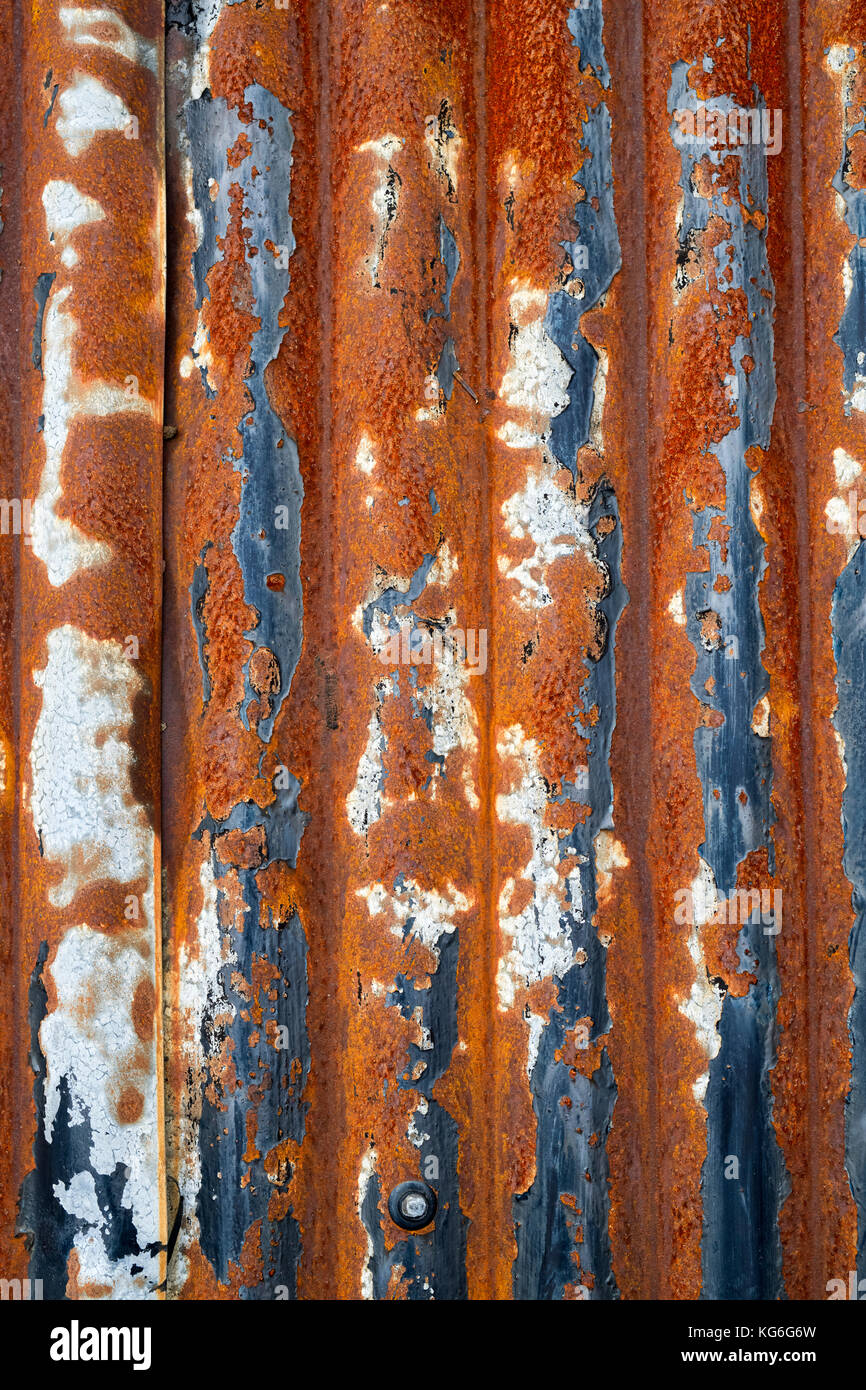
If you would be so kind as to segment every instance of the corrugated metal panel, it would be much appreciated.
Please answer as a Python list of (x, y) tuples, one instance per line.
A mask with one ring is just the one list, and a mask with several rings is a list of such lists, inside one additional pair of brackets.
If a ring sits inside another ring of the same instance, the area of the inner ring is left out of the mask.
[[(8, 998), (0, 1096), (14, 1142), (0, 1158), (2, 1271), (69, 1298), (825, 1299), (864, 1267), (862, 669), (859, 481), (866, 457), (863, 19), (853, 6), (469, 3), (171, 0), (165, 18), (152, 0), (111, 4), (15, 6), (2, 31), (22, 82), (4, 94), (3, 303), (15, 331), (2, 346), (4, 529), (2, 571), (3, 951)], [(395, 1192), (414, 1182), (420, 1226), (398, 1222)]]
[(75, 5), (19, 7), (8, 65), (20, 67), (21, 86), (9, 112), (14, 138), (23, 141), (3, 191), (14, 239), (3, 248), (9, 318), (19, 324), (4, 356), (8, 430), (3, 528), (5, 594), (4, 807), (10, 950), (8, 1132), (15, 1134), (7, 1196), (19, 1200), (4, 1229), (4, 1272), (26, 1266), (48, 1297), (142, 1297), (164, 1277), (163, 1085), (157, 1004), (161, 992), (158, 715), (161, 662), (160, 543), (165, 253), (161, 6), (137, 2), (117, 11)]

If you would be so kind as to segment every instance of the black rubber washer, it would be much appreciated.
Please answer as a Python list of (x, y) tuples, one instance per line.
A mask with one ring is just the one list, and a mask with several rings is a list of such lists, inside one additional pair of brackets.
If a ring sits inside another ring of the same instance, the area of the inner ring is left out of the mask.
[[(431, 1224), (435, 1217), (438, 1203), (435, 1191), (421, 1180), (410, 1180), (399, 1184), (391, 1191), (388, 1200), (388, 1210), (391, 1218), (400, 1228), (413, 1231), (420, 1230)], [(403, 1206), (407, 1198), (423, 1199), (425, 1209), (416, 1215), (404, 1213)]]

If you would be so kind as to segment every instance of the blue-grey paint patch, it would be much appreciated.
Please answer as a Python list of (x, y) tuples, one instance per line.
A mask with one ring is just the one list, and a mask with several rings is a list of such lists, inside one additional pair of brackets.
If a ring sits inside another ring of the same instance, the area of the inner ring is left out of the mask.
[[(598, 366), (598, 353), (579, 330), (582, 316), (597, 305), (621, 267), (621, 255), (613, 205), (613, 179), (611, 163), (611, 120), (604, 102), (589, 112), (584, 124), (581, 147), (586, 157), (574, 180), (586, 188), (585, 198), (576, 204), (574, 216), (578, 231), (575, 241), (561, 243), (576, 265), (584, 258), (577, 255), (577, 246), (585, 247), (587, 265), (569, 273), (565, 288), (549, 296), (544, 328), (573, 371), (567, 408), (551, 421), (550, 448), (559, 463), (577, 477), (577, 452), (588, 440), (594, 397), (594, 383)], [(578, 278), (584, 285), (583, 297), (579, 298), (569, 289)]]
[(445, 340), (436, 369), (436, 376), (440, 387), (448, 401), (452, 397), (454, 385), (455, 373), (459, 371), (459, 362), (457, 358), (453, 339), (450, 337)]
[(34, 325), (31, 357), (33, 366), (43, 375), (42, 352), (43, 320), (48, 297), (57, 272), (43, 272), (38, 277), (33, 292), (37, 307), (36, 319)]
[(567, 23), (574, 40), (574, 46), (580, 49), (579, 67), (582, 72), (588, 70), (597, 77), (603, 87), (608, 90), (610, 86), (610, 76), (603, 41), (603, 7), (602, 0), (580, 0), (579, 5), (569, 11)]
[[(616, 1086), (607, 1049), (602, 1048), (599, 1066), (590, 1078), (558, 1058), (581, 1019), (591, 1019), (590, 1047), (612, 1027), (606, 999), (606, 952), (592, 923), (597, 909), (596, 836), (612, 826), (613, 789), (608, 756), (615, 720), (615, 629), (628, 597), (621, 579), (622, 534), (615, 492), (604, 477), (593, 495), (588, 520), (597, 562), (606, 576), (605, 593), (594, 607), (599, 657), (588, 662), (588, 676), (580, 691), (580, 709), (598, 708), (598, 722), (583, 725), (577, 712), (572, 715), (580, 735), (587, 739), (588, 793), (564, 779), (559, 790), (551, 788), (551, 800), (569, 799), (591, 807), (590, 814), (562, 844), (561, 855), (577, 855), (582, 899), (561, 916), (561, 924), (584, 963), (574, 965), (557, 984), (557, 1003), (543, 1029), (530, 1082), (537, 1121), (535, 1179), (528, 1190), (515, 1196), (513, 1208), (518, 1250), (513, 1272), (514, 1298), (556, 1300), (588, 1276), (582, 1296), (594, 1301), (618, 1299), (609, 1239), (609, 1167), (606, 1144), (616, 1099)], [(552, 423), (549, 446), (557, 461), (579, 480), (578, 451), (588, 442), (599, 354), (580, 332), (581, 316), (599, 303), (622, 264), (614, 211), (610, 115), (604, 102), (589, 112), (582, 128), (583, 163), (574, 177), (587, 191), (573, 212), (578, 231), (575, 243), (562, 243), (577, 266), (576, 245), (587, 247), (587, 266), (570, 273), (565, 287), (549, 296), (544, 328), (572, 369), (568, 406)], [(601, 38), (601, 0), (590, 0), (587, 5), (569, 12), (568, 26), (581, 53), (581, 69), (589, 63), (608, 87), (609, 76)], [(577, 277), (584, 283), (582, 298), (573, 293)]]
[[(202, 1025), (201, 1046), (210, 1063), (208, 1083), (202, 1090), (199, 1139), (202, 1179), (197, 1205), (201, 1247), (220, 1281), (229, 1278), (229, 1264), (239, 1264), (249, 1226), (260, 1220), (263, 1283), (240, 1294), (253, 1300), (295, 1295), (301, 1232), (290, 1208), (279, 1221), (268, 1215), (274, 1191), (288, 1191), (293, 1177), (289, 1159), (267, 1159), (277, 1145), (303, 1143), (307, 1105), (303, 1098), (311, 1058), (307, 1028), (307, 946), (302, 924), (294, 911), (283, 921), (261, 921), (262, 899), (256, 876), (261, 869), (280, 862), (295, 868), (307, 815), (298, 808), (299, 782), (284, 768), (275, 777), (276, 800), (263, 809), (251, 801), (239, 802), (222, 822), (205, 815), (196, 837), (211, 836), (211, 860), (220, 904), (233, 893), (224, 881), (231, 868), (221, 862), (212, 841), (226, 831), (264, 829), (263, 863), (233, 870), (246, 911), (226, 928), (227, 958), (220, 972), (221, 999), (212, 1001)], [(247, 124), (223, 99), (213, 100), (209, 91), (184, 106), (195, 200), (203, 230), (191, 264), (198, 307), (208, 295), (207, 276), (223, 254), (220, 242), (228, 234), (231, 186), (241, 187), (248, 268), (259, 329), (252, 335), (245, 380), (250, 401), (238, 425), (242, 448), (230, 458), (241, 477), (239, 518), (231, 538), (244, 581), (244, 601), (256, 611), (254, 625), (244, 634), (252, 644), (250, 659), (262, 648), (272, 654), (279, 672), (279, 688), (271, 696), (271, 710), (255, 724), (265, 752), (282, 702), (288, 695), (302, 646), (302, 592), (300, 578), (300, 533), (303, 492), (297, 447), (271, 404), (264, 374), (277, 357), (286, 328), (278, 321), (290, 284), (289, 262), (295, 248), (289, 205), (293, 136), (289, 111), (263, 87), (253, 83), (243, 93), (254, 118)], [(190, 598), (203, 676), (203, 701), (210, 697), (202, 608), (208, 587), (204, 550), (190, 586)], [(273, 987), (258, 999), (264, 1014), (258, 1025), (251, 1015), (248, 994), (270, 966)], [(254, 699), (248, 659), (240, 717), (246, 728)], [(229, 167), (227, 154), (243, 133), (251, 148), (235, 167)], [(228, 1083), (221, 1066), (229, 1051), (239, 1085)], [(275, 572), (284, 576), (283, 590), (268, 589), (267, 577)], [(201, 17), (191, 12), (177, 15), (181, 25)], [(208, 189), (213, 179), (220, 189), (212, 202)], [(231, 1021), (217, 1025), (221, 1007)], [(256, 1116), (251, 1134), (246, 1127), (250, 1113)]]
[(423, 316), (425, 323), (429, 323), (433, 317), (439, 317), (450, 321), (451, 313), (451, 293), (460, 262), (460, 256), (455, 237), (440, 213), (439, 222), (439, 259), (445, 269), (446, 281), (441, 297), (442, 310), (426, 309)]
[(843, 356), (843, 391), (846, 397), (844, 408), (846, 415), (850, 415), (852, 404), (850, 397), (857, 384), (866, 385), (866, 246), (859, 244), (866, 235), (866, 191), (850, 186), (847, 178), (851, 160), (850, 141), (853, 136), (866, 131), (866, 122), (862, 118), (849, 125), (846, 123), (840, 163), (832, 182), (833, 187), (843, 200), (845, 207), (845, 221), (849, 230), (857, 240), (848, 256), (851, 288), (834, 341), (841, 349)]
[(191, 617), (196, 636), (198, 656), (202, 674), (202, 704), (204, 710), (209, 702), (212, 688), (206, 652), (207, 636), (204, 615), (204, 607), (209, 591), (209, 576), (205, 557), (211, 543), (206, 543), (202, 549), (199, 563), (196, 567), (190, 587)]
[[(260, 327), (252, 336), (246, 382), (251, 402), (238, 425), (243, 447), (233, 466), (242, 474), (239, 520), (231, 538), (244, 580), (244, 599), (258, 614), (254, 626), (244, 634), (252, 644), (250, 660), (260, 648), (272, 652), (279, 670), (279, 688), (272, 694), (269, 713), (257, 721), (257, 733), (269, 742), (279, 709), (290, 688), (302, 646), (302, 595), (300, 575), (300, 536), (303, 489), (297, 446), (272, 406), (265, 385), (265, 372), (277, 355), (286, 329), (278, 319), (290, 285), (289, 261), (295, 247), (289, 205), (293, 136), (289, 111), (262, 86), (254, 84), (245, 89), (244, 100), (252, 106), (253, 120), (247, 125), (223, 99), (213, 100), (209, 92), (185, 105), (185, 113), (193, 175), (193, 195), (204, 225), (201, 240), (192, 258), (197, 306), (208, 295), (207, 274), (223, 254), (217, 242), (227, 234), (232, 185), (242, 187), (244, 219), (250, 233), (246, 255)], [(228, 167), (227, 152), (243, 133), (250, 142), (250, 151), (235, 168)], [(250, 681), (249, 659), (245, 667), (245, 694), (240, 716), (248, 728), (249, 707), (259, 698)], [(282, 590), (269, 589), (266, 577), (276, 572), (286, 579)], [(212, 201), (208, 190), (213, 178), (220, 189)]]
[[(308, 1106), (303, 1097), (310, 1065), (310, 1046), (306, 1023), (308, 992), (306, 938), (295, 911), (283, 921), (260, 922), (261, 897), (256, 878), (259, 869), (280, 861), (295, 867), (307, 816), (298, 809), (299, 782), (289, 775), (289, 784), (265, 810), (249, 802), (240, 803), (222, 823), (207, 817), (198, 830), (214, 837), (230, 829), (247, 830), (261, 824), (265, 833), (265, 856), (259, 867), (235, 869), (246, 911), (227, 931), (229, 954), (220, 972), (221, 1000), (214, 1000), (202, 1025), (201, 1043), (205, 1057), (213, 1060), (213, 1069), (203, 1090), (199, 1137), (202, 1178), (197, 1205), (201, 1247), (220, 1281), (229, 1278), (229, 1263), (239, 1263), (249, 1225), (260, 1219), (264, 1278), (259, 1285), (241, 1290), (243, 1299), (272, 1300), (282, 1287), (296, 1297), (300, 1228), (291, 1210), (277, 1221), (267, 1214), (272, 1193), (289, 1188), (293, 1174), (288, 1159), (269, 1177), (264, 1166), (269, 1152), (282, 1142), (303, 1143)], [(272, 984), (267, 993), (257, 993), (263, 1016), (258, 1024), (252, 1016), (248, 986), (261, 977), (265, 961), (272, 969)], [(229, 871), (212, 848), (211, 859), (219, 900), (228, 895), (221, 882)], [(220, 1062), (228, 1048), (239, 1085), (227, 1081)], [(250, 1140), (246, 1116), (255, 1110), (254, 1158), (245, 1158)], [(284, 1032), (272, 1035), (286, 1044), (275, 1048), (267, 1026)], [(213, 1019), (232, 1010), (231, 1022), (216, 1024)]]
[[(862, 683), (866, 664), (864, 564), (866, 560), (866, 547), (860, 542), (837, 581), (831, 611), (838, 703), (833, 722), (845, 745), (846, 783), (842, 804), (844, 843), (843, 867), (852, 888), (853, 923), (849, 939), (849, 957), (855, 992), (848, 1020), (852, 1059), (850, 1084), (846, 1102), (846, 1168), (857, 1211), (857, 1279), (866, 1278), (866, 928), (866, 739), (866, 699)], [(851, 156), (849, 140), (866, 129), (863, 118), (850, 125), (846, 123), (839, 168), (833, 180), (833, 187), (844, 200), (846, 226), (857, 240), (848, 257), (851, 289), (835, 339), (843, 354), (842, 382), (845, 414), (851, 414), (851, 392), (866, 379), (866, 257), (859, 240), (866, 235), (866, 193), (849, 185), (847, 178)], [(857, 54), (849, 48), (847, 61), (852, 62)]]
[(846, 1167), (857, 1210), (857, 1279), (866, 1278), (866, 738), (866, 690), (863, 685), (866, 668), (866, 544), (861, 542), (837, 582), (832, 603), (832, 621), (838, 703), (833, 722), (845, 745), (846, 783), (842, 804), (844, 840), (843, 869), (852, 886), (852, 905), (855, 915), (849, 939), (849, 956), (855, 991), (848, 1021), (852, 1055), (851, 1081), (846, 1103)]
[(55, 83), (52, 91), (49, 105), (43, 114), (43, 129), (47, 128), (47, 125), (53, 111), (59, 89), (59, 84)]
[[(410, 1043), (407, 1064), (393, 1084), (422, 1094), (427, 1108), (415, 1112), (413, 1125), (422, 1139), (418, 1147), (418, 1171), (414, 1175), (429, 1183), (437, 1191), (438, 1209), (432, 1229), (415, 1233), (386, 1252), (379, 1208), (381, 1195), (378, 1176), (372, 1173), (361, 1202), (361, 1218), (373, 1246), (369, 1262), (374, 1298), (385, 1298), (394, 1266), (402, 1266), (401, 1281), (406, 1284), (409, 1300), (464, 1299), (467, 1295), (465, 1259), (467, 1222), (459, 1206), (457, 1125), (447, 1111), (432, 1098), (433, 1085), (447, 1071), (457, 1039), (457, 968), (459, 956), (458, 930), (443, 934), (438, 944), (439, 962), (428, 989), (417, 990), (412, 980), (398, 972), (387, 1002), (407, 1019), (415, 1015), (432, 1044), (427, 1050)], [(394, 611), (398, 605), (412, 606), (422, 595), (436, 554), (426, 555), (412, 576), (407, 590), (390, 588), (364, 608), (364, 631), (369, 638), (377, 608), (388, 618), (389, 631), (400, 631)], [(410, 665), (407, 677), (413, 718), (421, 720), (432, 733), (434, 710), (424, 702), (418, 683), (418, 670)], [(411, 614), (409, 650), (418, 649), (424, 637), (435, 627), (448, 630), (445, 623)], [(435, 774), (445, 776), (446, 758), (429, 750), (424, 756), (435, 768), (421, 790), (426, 790)], [(394, 892), (398, 896), (410, 891), (401, 872), (395, 879)], [(404, 929), (404, 939), (408, 938), (415, 920), (410, 911)], [(427, 1064), (418, 1079), (410, 1079), (418, 1062)], [(399, 668), (390, 675), (399, 698)], [(383, 764), (381, 788), (388, 773)]]
[(190, 36), (194, 36), (197, 32), (197, 17), (202, 5), (195, 0), (167, 0), (166, 7), (166, 31), (173, 27)]
[[(437, 1192), (438, 1206), (434, 1226), (396, 1243), (389, 1251), (385, 1250), (378, 1205), (379, 1193), (378, 1176), (372, 1174), (361, 1208), (362, 1219), (374, 1249), (367, 1266), (372, 1274), (374, 1297), (385, 1298), (394, 1267), (402, 1266), (401, 1282), (410, 1301), (436, 1299), (458, 1300), (467, 1298), (465, 1257), (467, 1221), (460, 1209), (458, 1187), (458, 1138), (455, 1120), (431, 1097), (435, 1084), (446, 1071), (458, 1041), (457, 996), (458, 937), (456, 932), (440, 937), (438, 970), (432, 975), (430, 989), (417, 990), (412, 980), (398, 973), (387, 1005), (398, 1008), (404, 1019), (419, 1018), (421, 1027), (428, 1031), (432, 1047), (426, 1050), (410, 1043), (407, 1081), (400, 1075), (397, 1086), (423, 1094), (427, 1108), (415, 1111), (413, 1122), (420, 1138), (417, 1173), (405, 1175), (423, 1179)], [(410, 892), (400, 874), (394, 887), (397, 894)], [(420, 1061), (426, 1065), (419, 1079), (411, 1080), (411, 1074)], [(408, 918), (403, 936), (411, 933), (412, 917)]]
[[(616, 718), (615, 681), (615, 629), (629, 596), (621, 580), (622, 531), (614, 488), (604, 477), (595, 490), (587, 519), (598, 565), (606, 576), (605, 592), (594, 608), (599, 655), (588, 663), (588, 676), (580, 691), (580, 709), (598, 709), (598, 721), (583, 725), (577, 712), (573, 716), (579, 734), (587, 740), (588, 792), (563, 779), (560, 790), (551, 789), (550, 798), (591, 805), (590, 814), (561, 845), (561, 856), (576, 854), (579, 866), (581, 898), (559, 919), (584, 964), (574, 964), (557, 984), (557, 1003), (543, 1029), (530, 1081), (537, 1122), (535, 1179), (527, 1192), (516, 1194), (513, 1205), (518, 1251), (513, 1270), (514, 1298), (557, 1300), (586, 1277), (582, 1296), (595, 1302), (618, 1298), (609, 1238), (609, 1164), (606, 1145), (617, 1093), (608, 1051), (603, 1046), (598, 1067), (590, 1078), (556, 1057), (567, 1053), (567, 1037), (583, 1019), (591, 1020), (588, 1042), (591, 1047), (612, 1028), (606, 997), (606, 952), (592, 923), (597, 909), (596, 836), (613, 825), (613, 789), (610, 768), (610, 745)], [(588, 265), (579, 272), (585, 288), (582, 299), (569, 292), (574, 270), (563, 289), (549, 296), (544, 328), (572, 369), (568, 406), (552, 423), (549, 445), (558, 462), (579, 479), (578, 452), (588, 441), (599, 355), (579, 330), (582, 315), (599, 303), (622, 264), (614, 211), (610, 115), (603, 103), (589, 112), (582, 131), (583, 164), (574, 179), (586, 188), (585, 200), (576, 204), (577, 242), (563, 244), (569, 254), (578, 243), (586, 246)], [(607, 87), (609, 76), (601, 40), (601, 0), (590, 0), (586, 7), (570, 11), (569, 28), (584, 60), (592, 63)]]
[[(694, 735), (695, 758), (703, 793), (705, 838), (699, 852), (712, 871), (719, 896), (730, 897), (737, 886), (739, 865), (753, 850), (766, 849), (770, 874), (774, 874), (771, 744), (751, 729), (755, 706), (769, 691), (769, 679), (762, 661), (764, 630), (758, 591), (765, 568), (764, 543), (751, 517), (749, 448), (768, 449), (776, 395), (773, 344), (774, 288), (767, 257), (766, 233), (741, 211), (767, 208), (767, 156), (762, 146), (750, 144), (719, 152), (699, 139), (685, 139), (681, 147), (683, 206), (679, 251), (698, 245), (711, 215), (729, 227), (724, 263), (732, 268), (730, 281), (721, 277), (719, 257), (704, 266), (709, 289), (745, 294), (752, 334), (738, 337), (731, 351), (731, 376), (735, 383), (738, 421), (719, 442), (707, 445), (723, 470), (727, 487), (724, 511), (710, 506), (693, 514), (693, 548), (706, 551), (710, 567), (688, 575), (685, 588), (686, 630), (698, 658), (690, 686), (697, 700), (725, 716), (719, 727), (698, 727)], [(780, 989), (774, 935), (766, 933), (761, 921), (742, 924), (738, 937), (739, 973), (754, 973), (757, 979), (740, 999), (725, 993), (719, 1026), (721, 1046), (710, 1063), (707, 1093), (707, 1156), (703, 1170), (703, 1299), (777, 1299), (784, 1296), (778, 1215), (790, 1185), (773, 1125), (772, 1071), (776, 1060), (776, 1018)], [(706, 157), (715, 165), (732, 156), (740, 160), (739, 199), (699, 196), (692, 178), (695, 164)], [(697, 98), (688, 85), (689, 62), (678, 62), (673, 69), (667, 110), (697, 109)], [(708, 649), (702, 638), (701, 613), (718, 613), (722, 638)], [(729, 527), (724, 561), (722, 545), (708, 536), (716, 515)], [(713, 104), (728, 111), (734, 101), (717, 96)], [(748, 374), (742, 364), (747, 352), (755, 365)], [(716, 580), (723, 576), (730, 587), (717, 592)], [(754, 107), (763, 108), (762, 95), (755, 89)]]
[[(389, 1195), (381, 1193), (378, 1175), (372, 1172), (361, 1200), (360, 1215), (372, 1248), (368, 1266), (374, 1299), (386, 1298), (394, 1268), (400, 1266), (408, 1300), (466, 1299), (466, 1220), (460, 1208), (458, 1184), (458, 1135), (455, 1120), (432, 1096), (434, 1085), (447, 1071), (457, 1039), (457, 969), (459, 957), (459, 934), (456, 929), (439, 937), (439, 962), (428, 989), (418, 991), (412, 979), (398, 972), (387, 1001), (407, 1019), (416, 1017), (432, 1045), (428, 1048), (409, 1045), (409, 1058), (393, 1084), (422, 1094), (426, 1104), (414, 1113), (413, 1123), (418, 1136), (418, 1173), (405, 1175), (424, 1180), (437, 1191), (438, 1205), (435, 1222), (429, 1230), (413, 1233), (386, 1252), (379, 1205)], [(377, 610), (387, 622), (388, 631), (399, 633), (396, 607), (410, 609), (422, 595), (437, 555), (428, 552), (411, 576), (406, 590), (391, 586), (363, 608), (363, 630), (369, 640)], [(434, 710), (424, 702), (415, 665), (408, 668), (407, 685), (413, 716), (433, 732)], [(414, 652), (433, 629), (447, 630), (447, 622), (410, 613), (409, 646)], [(433, 768), (421, 791), (428, 789), (434, 775), (446, 776), (446, 757), (428, 749), (425, 757)], [(398, 872), (394, 885), (395, 896), (410, 893), (403, 874)], [(400, 698), (399, 668), (390, 673), (396, 698)], [(404, 929), (404, 941), (411, 934), (414, 918), (410, 910)], [(419, 1062), (426, 1064), (418, 1079), (411, 1079)], [(383, 763), (380, 790), (388, 772)]]
[(431, 511), (434, 516), (439, 514), (440, 508), (436, 496), (435, 490), (430, 488), (428, 499), (431, 507)]
[[(592, 923), (597, 910), (596, 835), (612, 825), (613, 788), (610, 767), (610, 746), (615, 720), (615, 629), (629, 596), (621, 580), (622, 533), (614, 490), (606, 480), (599, 485), (590, 509), (589, 526), (599, 562), (608, 575), (607, 591), (596, 607), (601, 650), (581, 690), (582, 709), (598, 708), (598, 722), (576, 725), (587, 742), (589, 795), (562, 782), (562, 794), (551, 794), (551, 800), (569, 799), (592, 806), (586, 822), (577, 825), (563, 845), (562, 855), (578, 855), (582, 901), (561, 917), (574, 951), (585, 954), (583, 965), (574, 964), (557, 986), (557, 1004), (543, 1030), (531, 1082), (537, 1119), (536, 1177), (528, 1191), (515, 1196), (514, 1212), (518, 1249), (513, 1275), (514, 1298), (556, 1300), (589, 1273), (594, 1287), (583, 1285), (588, 1300), (608, 1300), (619, 1296), (612, 1268), (609, 1234), (609, 1165), (606, 1145), (617, 1093), (607, 1048), (602, 1049), (599, 1068), (589, 1078), (579, 1071), (572, 1078), (569, 1063), (556, 1057), (568, 1054), (567, 1037), (582, 1019), (592, 1019), (588, 1042), (591, 1047), (612, 1028), (606, 997), (606, 952)], [(614, 528), (605, 536), (597, 527), (603, 518), (614, 520)], [(576, 1227), (582, 1228), (582, 1241), (576, 1242)], [(580, 1256), (580, 1275), (572, 1257)]]
[(394, 616), (394, 612), (397, 606), (404, 605), (409, 606), (419, 597), (425, 588), (428, 576), (436, 557), (436, 552), (425, 554), (423, 559), (412, 575), (407, 589), (403, 590), (391, 586), (363, 608), (363, 629), (365, 636), (370, 639), (376, 609), (390, 618), (389, 629), (397, 633), (400, 629), (399, 624)]
[(37, 1121), (33, 1149), (34, 1166), (21, 1185), (15, 1235), (23, 1236), (29, 1257), (29, 1278), (42, 1280), (44, 1299), (66, 1300), (68, 1262), (77, 1234), (92, 1230), (91, 1223), (68, 1213), (57, 1197), (58, 1190), (66, 1190), (82, 1173), (91, 1177), (101, 1217), (100, 1238), (110, 1261), (158, 1254), (160, 1245), (139, 1246), (130, 1206), (123, 1204), (128, 1172), (119, 1162), (111, 1174), (98, 1173), (91, 1165), (92, 1135), (88, 1110), (79, 1103), (73, 1108), (66, 1075), (58, 1079), (58, 1105), (49, 1137), (45, 1137), (47, 1063), (40, 1046), (39, 1031), (47, 1012), (48, 997), (42, 977), (48, 953), (48, 942), (42, 942), (29, 983), (30, 1061), (35, 1077), (33, 1091)]

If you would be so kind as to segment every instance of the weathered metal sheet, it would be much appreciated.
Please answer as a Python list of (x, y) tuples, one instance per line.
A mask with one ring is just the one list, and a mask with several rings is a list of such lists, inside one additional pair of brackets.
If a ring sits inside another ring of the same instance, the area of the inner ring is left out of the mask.
[[(183, 0), (88, 4), (14, 8), (0, 23), (23, 80), (5, 93), (2, 302), (15, 329), (2, 346), (4, 510), (0, 687), (3, 960), (11, 980), (0, 1097), (17, 1139), (0, 1161), (3, 1270), (65, 1298), (676, 1300), (829, 1298), (866, 1275), (864, 1095), (862, 570), (858, 483), (865, 464), (864, 160), (866, 31), (854, 7), (578, 3)], [(33, 497), (31, 535), (7, 536), (5, 518)]]
[(151, 1297), (164, 1278), (163, 1088), (158, 1003), (161, 993), (159, 829), (160, 549), (165, 250), (161, 6), (139, 0), (108, 9), (74, 5), (19, 7), (14, 17), (17, 52), (25, 53), (16, 123), (21, 150), (4, 193), (12, 209), (4, 260), (12, 275), (14, 333), (6, 350), (8, 415), (15, 458), (3, 528), (8, 638), (3, 739), (9, 780), (7, 848), (14, 964), (9, 1035), (14, 1041), (11, 1175), (17, 1213), (3, 1235), (47, 1297)]

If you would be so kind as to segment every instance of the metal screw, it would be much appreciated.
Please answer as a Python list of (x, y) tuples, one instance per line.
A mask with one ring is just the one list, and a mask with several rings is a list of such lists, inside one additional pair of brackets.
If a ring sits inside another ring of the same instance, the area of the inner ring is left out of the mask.
[(425, 1183), (417, 1180), (410, 1180), (397, 1185), (392, 1191), (388, 1200), (388, 1210), (393, 1221), (402, 1228), (408, 1230), (419, 1230), (429, 1225), (434, 1219), (437, 1208), (437, 1197), (435, 1191)]

